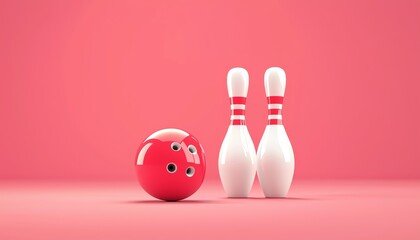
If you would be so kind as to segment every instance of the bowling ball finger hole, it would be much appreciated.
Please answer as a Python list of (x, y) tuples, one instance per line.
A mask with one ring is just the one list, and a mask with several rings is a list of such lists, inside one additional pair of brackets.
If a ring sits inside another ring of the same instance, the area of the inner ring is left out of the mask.
[(197, 151), (195, 147), (196, 146), (191, 145), (187, 147), (189, 148), (188, 149), (190, 153), (195, 154)]
[(188, 177), (192, 177), (194, 175), (195, 171), (196, 170), (192, 167), (188, 167), (186, 170), (186, 174)]
[(167, 171), (170, 173), (174, 173), (177, 169), (176, 165), (173, 163), (169, 163), (167, 166)]
[(181, 149), (181, 145), (179, 143), (175, 142), (174, 141), (171, 145), (172, 150), (177, 151), (179, 151)]

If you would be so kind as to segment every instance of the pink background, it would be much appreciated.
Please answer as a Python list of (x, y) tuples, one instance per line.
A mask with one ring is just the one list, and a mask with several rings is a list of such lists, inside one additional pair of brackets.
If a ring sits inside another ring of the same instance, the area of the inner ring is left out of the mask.
[(176, 127), (189, 131), (200, 140), (207, 153), (208, 169), (206, 181), (218, 179), (217, 164), (218, 152), (229, 123), (230, 112), (226, 86), (226, 74), (231, 67), (242, 66), (250, 72), (250, 85), (246, 116), (252, 138), (257, 147), (266, 123), (266, 102), (263, 85), (263, 75), (266, 68), (276, 65), (284, 68), (288, 78), (284, 108), (284, 123), (295, 150), (296, 164), (296, 179), (329, 178), (420, 178), (420, 96), (420, 1), (305, 1), (52, 1), (0, 1), (0, 145), (0, 179), (32, 179), (135, 180), (133, 164), (137, 147), (149, 134), (161, 128)]
[[(419, 221), (420, 177), (420, 0), (261, 1), (227, 0), (204, 1), (124, 0), (118, 1), (0, 0), (0, 239), (26, 240), (73, 239), (129, 240), (152, 239), (420, 239)], [(218, 178), (217, 163), (219, 149), (229, 124), (230, 109), (226, 86), (226, 76), (229, 69), (238, 66), (246, 68), (251, 76), (246, 116), (249, 130), (257, 147), (267, 121), (267, 108), (262, 76), (268, 67), (281, 66), (288, 76), (284, 108), (284, 123), (294, 148), (296, 161), (296, 174), (287, 199), (265, 199), (257, 180), (248, 199), (227, 199)], [(199, 139), (207, 153), (208, 174), (202, 187), (188, 199), (178, 202), (163, 202), (152, 198), (138, 186), (133, 165), (138, 145), (153, 132), (166, 127), (177, 127), (188, 131)]]

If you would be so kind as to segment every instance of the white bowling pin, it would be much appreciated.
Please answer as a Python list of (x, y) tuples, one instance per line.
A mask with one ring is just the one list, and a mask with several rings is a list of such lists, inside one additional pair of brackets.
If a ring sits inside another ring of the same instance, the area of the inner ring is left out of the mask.
[(281, 113), (286, 84), (286, 76), (284, 70), (275, 66), (266, 70), (264, 77), (264, 82), (268, 105), (268, 123), (258, 147), (257, 156), (257, 171), (260, 184), (266, 197), (286, 197), (291, 184), (294, 172), (294, 155), (292, 147), (282, 122), (282, 117)]
[(247, 128), (245, 120), (245, 107), (248, 90), (249, 78), (247, 71), (242, 68), (233, 68), (228, 72), (227, 81), (228, 92), (230, 99), (232, 112), (230, 125), (221, 147), (219, 155), (219, 160), (218, 164), (220, 177), (225, 191), (228, 197), (247, 197), (251, 189), (256, 173), (256, 153), (255, 148)]

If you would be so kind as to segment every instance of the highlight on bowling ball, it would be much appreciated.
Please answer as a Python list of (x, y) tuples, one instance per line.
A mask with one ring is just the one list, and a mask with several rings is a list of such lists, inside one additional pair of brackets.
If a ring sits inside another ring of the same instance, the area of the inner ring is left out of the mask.
[(140, 146), (136, 154), (135, 166), (139, 183), (147, 193), (156, 198), (167, 201), (176, 201), (184, 199), (190, 196), (199, 189), (204, 179), (206, 168), (206, 163), (205, 154), (203, 148), (197, 139), (190, 134), (182, 130), (173, 128), (169, 128), (160, 130), (150, 135)]

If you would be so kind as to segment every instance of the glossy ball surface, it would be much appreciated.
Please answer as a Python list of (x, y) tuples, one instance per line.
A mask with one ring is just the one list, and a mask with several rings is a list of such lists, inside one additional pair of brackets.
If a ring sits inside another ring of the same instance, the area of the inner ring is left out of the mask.
[(198, 190), (203, 181), (206, 169), (206, 163), (204, 150), (196, 138), (183, 130), (173, 129), (163, 129), (156, 132), (149, 136), (140, 146), (137, 152), (135, 164), (138, 180), (140, 184), (146, 192), (158, 199), (169, 201), (177, 201), (188, 197)]

